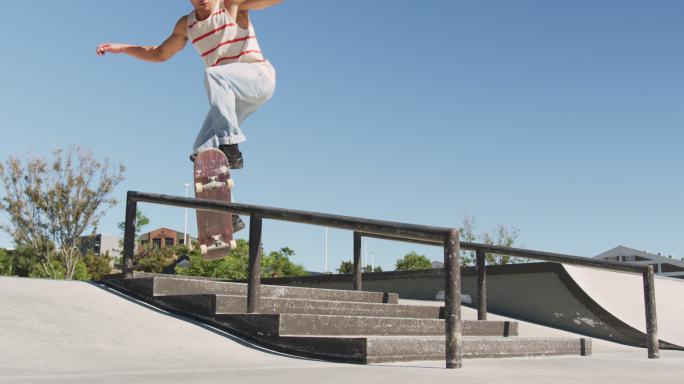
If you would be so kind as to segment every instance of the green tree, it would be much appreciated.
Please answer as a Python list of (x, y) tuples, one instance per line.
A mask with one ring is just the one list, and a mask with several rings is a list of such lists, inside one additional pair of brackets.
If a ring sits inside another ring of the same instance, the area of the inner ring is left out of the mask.
[(350, 261), (342, 261), (338, 269), (337, 268), (338, 274), (350, 274), (354, 272), (354, 266), (352, 262)]
[(421, 255), (413, 251), (396, 261), (396, 270), (400, 271), (419, 270), (432, 268), (432, 265), (430, 261), (425, 255)]
[[(476, 219), (472, 216), (466, 214), (460, 232), (460, 240), (467, 242), (480, 242), (485, 244), (506, 247), (512, 247), (519, 236), (519, 230), (513, 227), (507, 227), (503, 225), (498, 225), (493, 229), (478, 236), (475, 233), (475, 227)], [(521, 263), (529, 262), (529, 259), (507, 255), (503, 255), (487, 253), (485, 256), (486, 263), (491, 265)], [(474, 251), (463, 250), (461, 253), (461, 265), (475, 265), (476, 259), (476, 255)]]
[[(5, 164), (0, 164), (0, 177), (6, 194), (0, 203), (0, 208), (8, 214), (9, 222), (0, 224), (0, 228), (13, 236), (15, 243), (29, 247), (38, 255), (42, 272), (46, 277), (71, 279), (78, 278), (76, 268), (80, 268), (81, 256), (77, 246), (79, 237), (88, 229), (95, 231), (100, 220), (108, 208), (114, 206), (117, 202), (111, 195), (115, 188), (123, 179), (124, 166), (112, 167), (108, 160), (101, 162), (94, 159), (92, 152), (79, 147), (72, 147), (65, 151), (61, 149), (54, 150), (51, 161), (41, 158), (30, 157), (24, 162), (12, 156)], [(50, 252), (49, 244), (54, 244), (56, 252)]]
[[(142, 233), (142, 229), (150, 223), (150, 219), (140, 210), (136, 210), (136, 212), (135, 239)], [(123, 247), (125, 228), (125, 220), (117, 224), (121, 234), (119, 242), (119, 249), (120, 253), (123, 253)]]
[(287, 247), (285, 247), (280, 249), (280, 251), (271, 252), (268, 256), (262, 257), (261, 264), (261, 277), (274, 277), (297, 276), (304, 276), (308, 275), (303, 266), (295, 264), (289, 258), (294, 256), (294, 251)]

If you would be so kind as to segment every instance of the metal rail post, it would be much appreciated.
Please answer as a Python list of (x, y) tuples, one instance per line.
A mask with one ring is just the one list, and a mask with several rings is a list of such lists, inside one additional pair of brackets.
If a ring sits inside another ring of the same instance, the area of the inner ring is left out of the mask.
[(654, 272), (653, 266), (649, 265), (644, 269), (643, 276), (644, 295), (647, 337), (648, 358), (656, 359), (659, 358), (659, 342), (657, 334), (657, 326), (656, 303), (655, 295)]
[(126, 203), (125, 231), (124, 234), (124, 248), (122, 264), (122, 273), (125, 278), (133, 277), (133, 264), (135, 241), (136, 213), (137, 215), (137, 202), (128, 192)]
[(362, 290), (362, 284), (361, 247), (362, 237), (358, 232), (354, 232), (354, 236), (353, 245), (354, 249), (353, 270), (353, 289), (358, 291)]
[(487, 320), (487, 300), (486, 277), (486, 263), (485, 252), (478, 250), (476, 252), (477, 278), (477, 288), (478, 300), (477, 304), (478, 314), (478, 320)]
[(249, 247), (248, 277), (247, 298), (247, 313), (257, 313), (260, 305), (260, 287), (261, 283), (260, 278), (261, 243), (262, 227), (262, 219), (255, 215), (251, 215), (250, 220)]
[(446, 356), (446, 368), (461, 368), (463, 351), (461, 315), (461, 301), (460, 297), (461, 283), (460, 269), (459, 234), (458, 230), (454, 229), (449, 234), (445, 240), (444, 245), (444, 260), (446, 276), (445, 287), (445, 312)]

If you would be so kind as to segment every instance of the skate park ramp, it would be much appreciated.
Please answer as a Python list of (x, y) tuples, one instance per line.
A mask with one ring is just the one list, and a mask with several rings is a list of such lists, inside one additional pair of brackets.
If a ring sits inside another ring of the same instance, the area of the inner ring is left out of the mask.
[[(570, 332), (632, 346), (646, 347), (643, 283), (641, 275), (565, 265), (554, 263), (542, 262), (522, 264), (487, 266), (487, 299), (489, 312)], [(441, 269), (423, 271), (367, 273), (363, 275), (363, 289), (371, 291), (390, 291), (405, 299), (443, 301), (444, 285), (444, 274)], [(665, 277), (655, 276), (656, 306), (660, 344), (663, 349), (684, 350), (684, 301), (680, 299), (684, 293), (684, 280)], [(351, 289), (352, 275), (334, 275), (293, 278), (265, 279), (265, 284), (296, 285), (322, 288)], [(462, 271), (462, 300), (464, 305), (473, 307), (477, 297), (476, 284), (476, 269), (465, 267)]]
[(166, 382), (204, 382), (212, 376), (222, 377), (225, 383), (231, 375), (259, 370), (266, 366), (272, 369), (290, 369), (312, 365), (308, 360), (293, 358), (259, 348), (244, 341), (187, 319), (180, 318), (120, 295), (95, 283), (7, 277), (0, 277), (0, 383), (37, 382), (139, 382), (143, 383)]
[[(645, 335), (646, 325), (643, 292), (643, 283), (642, 276), (637, 274), (608, 272), (601, 270), (563, 265), (570, 278), (601, 308), (626, 324)], [(679, 347), (684, 347), (684, 301), (682, 297), (684, 293), (684, 280), (680, 279), (659, 276), (655, 276), (656, 308), (658, 324), (658, 333), (661, 340)]]
[[(662, 351), (659, 361), (647, 359), (643, 350), (598, 340), (592, 341), (593, 356), (468, 360), (461, 370), (445, 370), (443, 360), (369, 365), (340, 364), (291, 357), (262, 349), (186, 318), (175, 316), (92, 283), (0, 277), (0, 383), (228, 383), (251, 383), (274, 382), (288, 384), (317, 383), (413, 383), (417, 382), (444, 383), (479, 381), (521, 384), (531, 382), (557, 383), (582, 382), (598, 377), (604, 382), (640, 383), (646, 380), (661, 382), (677, 382), (684, 373), (684, 354), (672, 351)], [(573, 336), (556, 330), (520, 322), (522, 334), (527, 337), (558, 337)], [(464, 307), (463, 318), (474, 319), (475, 311)]]

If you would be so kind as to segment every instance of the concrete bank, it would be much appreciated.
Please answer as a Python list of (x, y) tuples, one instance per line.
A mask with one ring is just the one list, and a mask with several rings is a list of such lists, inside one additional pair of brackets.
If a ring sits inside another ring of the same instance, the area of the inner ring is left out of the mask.
[[(173, 316), (111, 293), (96, 284), (0, 277), (0, 383), (152, 383), (226, 383), (262, 383), (266, 381), (282, 383), (362, 383), (427, 381), (436, 383), (463, 380), (483, 381), (504, 380), (508, 383), (539, 382), (553, 383), (600, 382), (631, 383), (679, 381), (684, 373), (684, 352), (661, 351), (661, 360), (648, 360), (644, 356), (643, 350), (595, 340), (593, 357), (571, 357), (466, 361), (462, 370), (445, 370), (442, 361), (363, 366), (327, 363), (285, 356), (259, 349), (240, 340), (184, 319)], [(520, 323), (520, 333), (527, 336), (568, 335), (562, 332), (534, 325)], [(474, 318), (474, 311), (464, 308), (464, 318)]]

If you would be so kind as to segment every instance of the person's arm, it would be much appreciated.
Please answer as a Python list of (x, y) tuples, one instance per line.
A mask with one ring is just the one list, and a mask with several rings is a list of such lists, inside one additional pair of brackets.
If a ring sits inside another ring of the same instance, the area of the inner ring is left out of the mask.
[(239, 5), (239, 11), (244, 11), (259, 10), (267, 8), (278, 4), (282, 2), (282, 0), (241, 0)]
[(140, 46), (128, 44), (110, 43), (100, 44), (97, 48), (97, 54), (102, 56), (108, 53), (117, 54), (123, 53), (144, 61), (155, 62), (162, 62), (166, 61), (183, 49), (186, 44), (188, 39), (187, 34), (187, 16), (183, 16), (176, 24), (172, 33), (161, 45), (155, 46)]
[(235, 20), (237, 17), (238, 13), (246, 13), (252, 10), (259, 10), (267, 8), (282, 2), (282, 0), (223, 0), (225, 7), (228, 11), (231, 17)]

